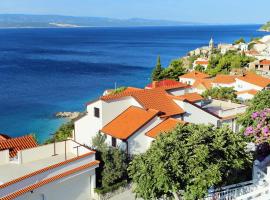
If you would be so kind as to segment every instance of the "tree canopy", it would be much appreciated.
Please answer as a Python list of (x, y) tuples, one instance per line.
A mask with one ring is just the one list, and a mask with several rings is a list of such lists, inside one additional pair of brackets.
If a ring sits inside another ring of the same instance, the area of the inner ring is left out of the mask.
[(161, 74), (163, 70), (161, 63), (161, 59), (159, 55), (158, 57), (156, 67), (153, 69), (152, 74), (152, 81), (157, 81), (162, 80)]
[(245, 152), (246, 145), (242, 134), (235, 134), (228, 127), (218, 128), (214, 128), (213, 126), (197, 125), (190, 124), (185, 126), (181, 125), (177, 126), (174, 130), (167, 134), (161, 134), (152, 144), (149, 150), (145, 153), (134, 158), (128, 169), (130, 176), (135, 184), (134, 190), (138, 197), (146, 199), (153, 199), (160, 198), (165, 196), (169, 197), (173, 196), (190, 200), (198, 199), (204, 197), (210, 187), (214, 186), (218, 187), (222, 184), (229, 184), (235, 181), (234, 178), (237, 178), (240, 173), (246, 166), (250, 166), (251, 155)]
[(245, 42), (244, 38), (241, 37), (240, 39), (234, 41), (234, 44), (246, 43), (246, 40)]
[(207, 90), (202, 93), (202, 96), (206, 98), (209, 97), (211, 97), (215, 99), (224, 100), (230, 100), (234, 102), (238, 102), (237, 97), (237, 95), (236, 95), (233, 87), (214, 87), (212, 88)]
[(247, 66), (247, 64), (255, 60), (254, 59), (254, 58), (246, 56), (245, 54), (236, 52), (237, 51), (230, 51), (223, 55), (219, 53), (211, 55), (209, 62), (209, 65), (206, 71), (208, 74), (214, 76), (218, 74), (219, 73), (227, 74), (234, 68), (242, 68), (246, 66)]

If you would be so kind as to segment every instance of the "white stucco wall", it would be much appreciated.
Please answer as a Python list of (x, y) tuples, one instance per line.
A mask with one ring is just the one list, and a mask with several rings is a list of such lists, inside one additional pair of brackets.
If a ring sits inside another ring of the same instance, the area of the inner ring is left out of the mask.
[(9, 163), (9, 150), (2, 150), (4, 151), (0, 151), (0, 165)]
[(237, 91), (241, 91), (255, 89), (255, 90), (259, 90), (259, 91), (263, 89), (263, 87), (260, 87), (256, 85), (251, 84), (247, 82), (237, 79), (236, 78), (235, 89)]
[(177, 104), (183, 108), (186, 112), (183, 117), (183, 120), (190, 123), (199, 124), (212, 124), (216, 126), (218, 125), (218, 118), (199, 108), (193, 105), (183, 101), (174, 100)]
[(153, 119), (139, 130), (132, 136), (128, 139), (128, 142), (129, 154), (135, 155), (133, 154), (138, 154), (146, 152), (147, 148), (148, 150), (151, 144), (154, 139), (150, 137), (146, 136), (146, 133), (163, 121), (158, 117), (156, 117)]
[(237, 95), (237, 99), (238, 99), (243, 101), (252, 99), (252, 98), (255, 96), (247, 93), (242, 93), (244, 94), (239, 94)]
[(93, 191), (93, 189), (90, 189), (95, 187), (95, 179), (94, 170), (84, 170), (84, 171), (71, 175), (68, 177), (60, 179), (56, 181), (43, 186), (35, 190), (31, 193), (32, 192), (29, 192), (17, 198), (14, 199), (18, 200), (62, 200), (60, 199), (67, 200), (85, 200), (90, 199), (94, 196)]
[(235, 87), (235, 83), (227, 84), (216, 83), (212, 83), (213, 87), (233, 87), (234, 88)]
[(190, 84), (188, 85), (193, 85), (195, 81), (195, 79), (187, 78), (179, 78), (179, 81), (183, 83)]
[[(87, 115), (83, 117), (75, 122), (75, 138), (74, 138), (77, 142), (91, 146), (91, 144), (92, 138), (96, 136), (96, 135), (104, 126), (110, 122), (129, 107), (132, 106), (142, 107), (134, 98), (130, 97), (124, 97), (124, 98), (116, 100), (107, 101), (107, 102), (100, 100), (91, 104), (87, 106)], [(99, 108), (100, 112), (100, 117), (98, 118), (94, 116), (94, 108)]]

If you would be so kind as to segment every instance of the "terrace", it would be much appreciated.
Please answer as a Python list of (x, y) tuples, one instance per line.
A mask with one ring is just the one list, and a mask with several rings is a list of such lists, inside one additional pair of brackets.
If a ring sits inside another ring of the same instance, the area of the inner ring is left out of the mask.
[(236, 116), (236, 115), (244, 113), (246, 111), (247, 107), (248, 106), (240, 104), (229, 102), (231, 101), (224, 101), (213, 99), (203, 105), (203, 109), (207, 110), (207, 111), (212, 113), (220, 117), (221, 118), (226, 118)]
[(23, 150), (19, 151), (14, 159), (9, 159), (9, 150), (0, 151), (0, 171), (0, 198), (10, 193), (21, 189), (31, 185), (38, 182), (75, 169), (79, 167), (87, 165), (93, 162), (93, 166), (88, 165), (90, 169), (96, 166), (95, 156), (95, 152), (77, 143), (72, 140), (68, 140), (63, 142), (58, 142), (54, 144), (50, 144), (28, 149)]

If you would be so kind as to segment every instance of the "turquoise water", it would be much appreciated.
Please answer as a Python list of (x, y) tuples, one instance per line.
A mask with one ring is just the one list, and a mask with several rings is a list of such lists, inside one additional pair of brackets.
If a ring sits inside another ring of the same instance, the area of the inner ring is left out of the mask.
[(114, 87), (115, 82), (120, 86), (133, 86), (142, 87), (149, 82), (149, 78), (152, 68), (155, 64), (157, 56), (161, 55), (162, 63), (165, 67), (173, 59), (185, 55), (188, 51), (207, 44), (212, 36), (217, 43), (224, 42), (230, 42), (242, 36), (248, 40), (252, 37), (257, 37), (267, 34), (262, 32), (257, 32), (259, 25), (232, 26), (160, 27), (114, 28), (87, 28), (65, 29), (0, 29), (0, 36), (0, 121), (0, 132), (13, 136), (23, 135), (29, 133), (36, 133), (40, 141), (44, 141), (52, 133), (56, 130), (64, 120), (54, 119), (54, 113), (60, 111), (81, 111), (85, 109), (85, 103), (101, 95), (103, 90)]

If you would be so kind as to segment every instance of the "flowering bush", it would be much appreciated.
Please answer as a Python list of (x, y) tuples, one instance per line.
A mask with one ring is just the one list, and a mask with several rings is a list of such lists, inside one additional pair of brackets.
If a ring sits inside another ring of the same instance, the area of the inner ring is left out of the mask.
[(259, 112), (254, 112), (251, 116), (252, 120), (254, 120), (254, 122), (252, 126), (247, 127), (244, 133), (245, 136), (249, 137), (257, 144), (261, 144), (266, 142), (270, 143), (270, 107)]

